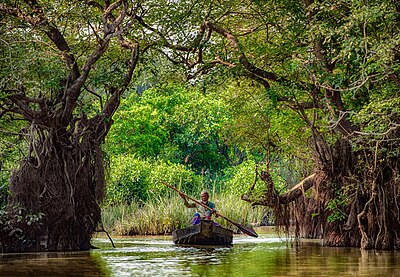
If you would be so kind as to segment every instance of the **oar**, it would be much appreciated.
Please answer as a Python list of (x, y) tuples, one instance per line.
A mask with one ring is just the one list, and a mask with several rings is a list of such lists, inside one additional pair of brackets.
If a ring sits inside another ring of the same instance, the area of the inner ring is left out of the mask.
[[(258, 234), (252, 229), (246, 227), (240, 224), (233, 221), (222, 215), (217, 212), (214, 213), (217, 215), (217, 216), (222, 218), (239, 228), (242, 232), (250, 236), (254, 237), (258, 237)], [(165, 182), (161, 182), (170, 188), (183, 195), (192, 201), (198, 204), (211, 211), (213, 211), (214, 210), (210, 208), (206, 205), (200, 202), (185, 194), (179, 190), (175, 187)]]

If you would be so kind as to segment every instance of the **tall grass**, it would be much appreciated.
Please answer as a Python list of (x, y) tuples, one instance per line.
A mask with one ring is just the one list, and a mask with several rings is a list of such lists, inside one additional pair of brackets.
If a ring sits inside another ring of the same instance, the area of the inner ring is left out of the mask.
[[(161, 196), (143, 203), (120, 204), (120, 205), (104, 207), (102, 214), (103, 225), (106, 230), (114, 235), (164, 235), (169, 234), (175, 229), (182, 228), (189, 225), (196, 209), (189, 209), (184, 206), (182, 199), (178, 196)], [(260, 207), (253, 208), (249, 204), (243, 201), (237, 196), (222, 193), (218, 194), (211, 193), (210, 201), (214, 202), (219, 213), (236, 222), (243, 225), (260, 222), (264, 213), (264, 209)], [(215, 218), (214, 216), (213, 220), (223, 226), (237, 231), (237, 228), (222, 218)]]

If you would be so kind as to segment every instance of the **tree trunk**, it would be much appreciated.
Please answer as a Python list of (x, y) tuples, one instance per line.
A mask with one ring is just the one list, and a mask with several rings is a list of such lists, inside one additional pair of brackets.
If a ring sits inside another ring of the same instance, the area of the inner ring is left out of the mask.
[[(390, 139), (379, 141), (374, 146), (369, 139), (359, 145), (363, 145), (362, 150), (355, 152), (347, 139), (338, 139), (334, 145), (330, 146), (318, 143), (319, 150), (315, 151), (316, 173), (311, 175), (282, 195), (278, 195), (272, 191), (271, 180), (267, 182), (268, 189), (263, 196), (252, 196), (251, 191), (241, 198), (255, 205), (274, 207), (275, 222), (288, 231), (290, 226), (294, 227), (295, 235), (300, 238), (323, 239), (325, 246), (333, 246), (360, 247), (364, 249), (400, 249), (400, 210), (398, 186), (400, 167), (398, 156), (392, 156), (397, 152), (398, 146)], [(397, 138), (399, 135), (398, 131), (391, 133), (391, 137)], [(324, 145), (329, 148), (322, 149), (320, 145)], [(330, 153), (329, 157), (320, 153)], [(289, 213), (285, 212), (290, 209)]]
[(11, 178), (10, 187), (11, 194), (8, 207), (10, 214), (15, 213), (26, 219), (31, 215), (35, 216), (40, 215), (41, 219), (33, 224), (29, 224), (29, 220), (15, 221), (14, 228), (23, 230), (22, 238), (3, 243), (3, 251), (30, 251), (89, 250), (91, 237), (101, 220), (99, 204), (104, 195), (104, 170), (100, 145), (102, 141), (101, 131), (108, 127), (104, 124), (99, 116), (93, 120), (81, 120), (73, 134), (63, 131), (44, 130), (37, 126), (32, 126), (30, 153), (27, 159), (21, 162), (19, 169), (14, 172)]

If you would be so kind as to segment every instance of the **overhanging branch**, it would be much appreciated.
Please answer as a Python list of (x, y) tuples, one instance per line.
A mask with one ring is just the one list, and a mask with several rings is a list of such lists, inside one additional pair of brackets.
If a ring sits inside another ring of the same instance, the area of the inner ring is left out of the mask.
[[(304, 179), (299, 183), (292, 188), (287, 192), (278, 196), (278, 204), (287, 204), (294, 201), (304, 194), (305, 192), (313, 186), (315, 182), (316, 174), (314, 173)], [(249, 194), (245, 194), (240, 198), (243, 200), (250, 203), (254, 206), (255, 205), (269, 206), (270, 207), (275, 205), (276, 203), (267, 198), (263, 195), (257, 198)]]

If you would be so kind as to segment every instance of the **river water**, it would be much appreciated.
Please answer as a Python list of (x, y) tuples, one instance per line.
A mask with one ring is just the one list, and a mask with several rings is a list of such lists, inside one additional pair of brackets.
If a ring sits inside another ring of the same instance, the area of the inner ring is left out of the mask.
[(174, 245), (169, 237), (149, 237), (139, 238), (135, 237), (114, 239), (115, 249), (108, 239), (98, 238), (93, 240), (93, 245), (100, 248), (91, 251), (83, 252), (49, 253), (7, 254), (0, 255), (0, 276), (172, 276), (313, 276), (400, 276), (400, 251), (362, 251), (356, 248), (325, 248), (317, 241), (306, 241), (296, 242), (269, 235), (261, 235), (256, 238), (235, 235), (232, 247), (185, 247)]

